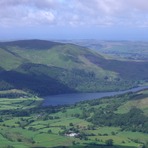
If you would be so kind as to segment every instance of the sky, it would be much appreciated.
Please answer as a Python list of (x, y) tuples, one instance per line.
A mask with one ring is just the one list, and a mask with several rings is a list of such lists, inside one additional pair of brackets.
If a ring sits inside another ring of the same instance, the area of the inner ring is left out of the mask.
[(30, 39), (54, 39), (58, 40), (83, 39), (114, 40), (148, 40), (148, 0), (0, 0), (0, 40)]

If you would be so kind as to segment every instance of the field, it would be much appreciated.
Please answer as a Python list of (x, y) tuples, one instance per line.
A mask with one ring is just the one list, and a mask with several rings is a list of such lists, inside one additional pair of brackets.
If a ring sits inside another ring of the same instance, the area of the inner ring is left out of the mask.
[[(142, 148), (144, 144), (147, 147), (148, 139), (148, 134), (136, 131), (124, 130), (120, 126), (115, 126), (97, 125), (90, 120), (94, 115), (93, 109), (96, 112), (109, 107), (108, 105), (112, 106), (114, 104), (120, 104), (115, 112), (118, 114), (124, 114), (129, 111), (124, 108), (130, 108), (134, 105), (139, 108), (143, 110), (145, 115), (147, 115), (147, 104), (144, 106), (142, 106), (143, 100), (145, 105), (146, 101), (147, 103), (148, 91), (144, 90), (135, 94), (129, 94), (122, 96), (107, 98), (100, 99), (98, 104), (98, 100), (91, 101), (87, 101), (70, 106), (66, 106), (56, 107), (51, 106), (42, 108), (38, 106), (40, 105), (42, 99), (37, 97), (6, 98), (0, 98), (0, 114), (1, 112), (0, 121), (0, 144), (2, 148), (24, 148), (33, 147), (31, 148), (40, 147), (58, 147), (62, 146), (69, 147), (98, 147), (98, 146), (103, 148), (108, 147), (115, 148), (113, 147), (122, 148)], [(77, 137), (71, 137), (67, 134), (72, 133), (77, 133)], [(111, 145), (106, 142), (111, 139), (112, 141)], [(129, 96), (130, 100), (126, 98)]]
[[(89, 140), (80, 140), (77, 138), (65, 136), (61, 136), (57, 133), (62, 129), (58, 127), (54, 127), (46, 128), (45, 124), (41, 124), (40, 126), (35, 125), (36, 129), (35, 131), (24, 129), (17, 127), (10, 127), (6, 124), (5, 126), (0, 126), (1, 127), (0, 134), (1, 132), (0, 140), (1, 146), (4, 147), (12, 146), (17, 148), (24, 147), (28, 148), (29, 147), (48, 147), (67, 146), (73, 146), (74, 141), (75, 141), (75, 145), (79, 146), (83, 146), (92, 144), (92, 143), (96, 145), (99, 144), (103, 145), (107, 139), (113, 139), (114, 143), (114, 145), (122, 147), (138, 147), (140, 144), (134, 142), (134, 139), (138, 139), (142, 141), (146, 141), (148, 137), (146, 134), (129, 132), (121, 132), (119, 128), (111, 127), (112, 128), (106, 127), (102, 127), (95, 130), (86, 130), (85, 132), (91, 136), (87, 136)], [(48, 133), (49, 129), (53, 132), (52, 133)], [(112, 136), (112, 132), (114, 132), (117, 134), (113, 135)]]
[[(21, 90), (13, 89), (10, 90), (0, 91), (0, 110), (10, 110), (23, 109), (27, 109), (35, 107), (41, 103), (42, 99), (35, 96), (30, 96), (25, 92)], [(14, 96), (20, 96), (15, 98), (14, 97)]]

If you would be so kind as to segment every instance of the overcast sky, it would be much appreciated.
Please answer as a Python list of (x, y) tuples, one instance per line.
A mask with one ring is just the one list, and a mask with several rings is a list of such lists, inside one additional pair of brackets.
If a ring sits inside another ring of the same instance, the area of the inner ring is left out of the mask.
[(21, 39), (33, 38), (44, 39), (98, 39), (105, 40), (103, 39), (112, 40), (148, 40), (148, 0), (0, 0), (0, 40)]

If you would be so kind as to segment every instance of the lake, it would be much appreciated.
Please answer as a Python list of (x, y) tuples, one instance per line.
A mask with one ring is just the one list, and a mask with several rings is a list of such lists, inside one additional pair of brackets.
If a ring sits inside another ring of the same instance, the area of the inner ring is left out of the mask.
[(123, 94), (129, 92), (134, 92), (142, 90), (148, 88), (148, 86), (143, 86), (141, 87), (134, 88), (127, 90), (123, 91), (111, 92), (107, 92), (91, 93), (80, 93), (64, 94), (56, 95), (52, 95), (45, 97), (44, 98), (43, 104), (41, 105), (45, 106), (54, 105), (52, 106), (60, 105), (64, 105), (73, 104), (81, 101), (88, 100), (98, 99), (103, 97), (114, 96), (119, 94)]

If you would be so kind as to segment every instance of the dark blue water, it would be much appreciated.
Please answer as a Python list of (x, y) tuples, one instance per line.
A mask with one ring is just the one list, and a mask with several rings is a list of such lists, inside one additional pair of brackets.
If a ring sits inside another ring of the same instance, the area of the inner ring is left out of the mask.
[(86, 100), (98, 99), (104, 97), (112, 96), (120, 94), (123, 94), (129, 92), (134, 92), (142, 90), (148, 88), (148, 86), (143, 86), (141, 87), (135, 88), (124, 91), (111, 92), (107, 92), (91, 93), (78, 93), (68, 94), (54, 95), (48, 96), (44, 98), (46, 100), (44, 100), (42, 105), (45, 106), (53, 105), (54, 106), (59, 105), (74, 104), (74, 103)]

